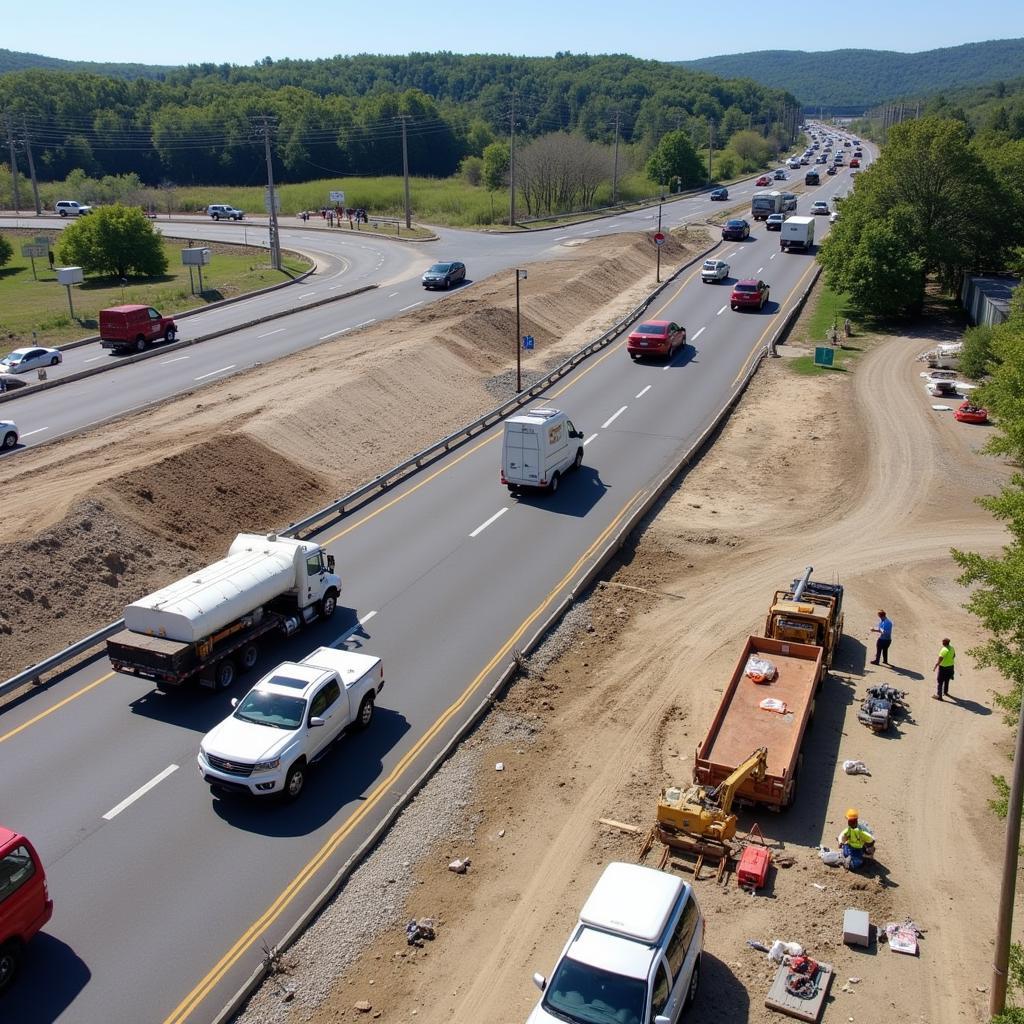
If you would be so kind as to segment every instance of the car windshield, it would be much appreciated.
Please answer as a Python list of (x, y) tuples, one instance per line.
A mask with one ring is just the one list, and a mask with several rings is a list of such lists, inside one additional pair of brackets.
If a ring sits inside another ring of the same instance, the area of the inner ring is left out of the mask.
[(740, 221), (732, 220), (727, 222), (727, 227), (732, 228), (741, 228), (744, 226), (744, 222)]
[(443, 274), (448, 272), (451, 265), (447, 263), (439, 263), (429, 267), (428, 273)]
[(640, 334), (663, 335), (666, 331), (666, 327), (662, 325), (648, 323), (639, 325), (636, 329), (634, 333)]
[(718, 266), (717, 262), (712, 260), (704, 262), (703, 269), (708, 270), (717, 270)]
[(294, 731), (299, 728), (304, 719), (306, 702), (303, 698), (263, 691), (255, 689), (249, 692), (236, 709), (233, 716), (243, 721), (253, 724)]
[(757, 289), (755, 284), (739, 283), (735, 286), (735, 290), (739, 292), (755, 292)]
[(561, 1019), (582, 1024), (642, 1024), (646, 1007), (646, 981), (605, 971), (593, 966), (583, 964), (566, 957), (561, 962), (547, 987), (543, 1003), (544, 1009)]

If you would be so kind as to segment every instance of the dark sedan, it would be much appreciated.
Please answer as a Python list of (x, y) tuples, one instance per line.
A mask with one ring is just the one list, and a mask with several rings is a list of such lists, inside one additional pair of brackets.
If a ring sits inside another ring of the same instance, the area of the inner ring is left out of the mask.
[(426, 289), (449, 288), (464, 281), (466, 276), (466, 269), (464, 264), (460, 262), (435, 263), (422, 275), (422, 284)]
[(711, 191), (709, 197), (713, 201), (723, 201), (728, 199), (729, 194), (727, 188), (718, 188)]
[(740, 219), (731, 219), (726, 222), (722, 229), (722, 238), (726, 240), (744, 240), (748, 238), (750, 233), (750, 226), (747, 221)]

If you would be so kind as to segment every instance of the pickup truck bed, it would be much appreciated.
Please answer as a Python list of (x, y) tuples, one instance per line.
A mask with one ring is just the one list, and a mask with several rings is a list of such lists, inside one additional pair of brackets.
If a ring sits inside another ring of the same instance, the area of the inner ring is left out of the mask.
[[(768, 747), (768, 765), (766, 777), (759, 784), (749, 780), (739, 789), (738, 798), (778, 808), (786, 807), (793, 799), (800, 747), (813, 706), (816, 687), (822, 668), (823, 650), (817, 646), (784, 642), (762, 637), (750, 637), (744, 647), (708, 732), (697, 750), (694, 772), (695, 781), (705, 785), (718, 785), (759, 746)], [(779, 674), (769, 685), (758, 685), (745, 676), (746, 659), (753, 653), (772, 661)], [(768, 696), (783, 701), (788, 709), (785, 714), (764, 710), (758, 705)]]

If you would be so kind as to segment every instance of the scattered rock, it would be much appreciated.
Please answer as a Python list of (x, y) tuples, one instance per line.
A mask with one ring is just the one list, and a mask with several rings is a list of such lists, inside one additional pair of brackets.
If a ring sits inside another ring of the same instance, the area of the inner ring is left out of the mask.
[(355, 1003), (353, 1008), (360, 1013), (369, 1013), (372, 1009), (372, 1004), (368, 1001), (362, 1000)]

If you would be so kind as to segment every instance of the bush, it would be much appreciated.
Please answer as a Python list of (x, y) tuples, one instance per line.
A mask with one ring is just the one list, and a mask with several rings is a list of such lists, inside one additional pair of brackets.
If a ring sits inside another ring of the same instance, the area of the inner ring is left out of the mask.
[(989, 364), (992, 357), (993, 331), (991, 325), (981, 325), (966, 329), (964, 336), (960, 364), (962, 372), (967, 376), (976, 380), (988, 375), (989, 371)]
[(114, 205), (100, 208), (65, 228), (58, 246), (58, 257), (67, 265), (78, 265), (87, 273), (115, 275), (123, 279), (133, 275), (153, 277), (162, 274), (167, 270), (167, 259), (160, 236), (139, 208)]
[(12, 259), (14, 254), (13, 247), (9, 241), (0, 235), (0, 267), (5, 266)]
[(460, 164), (459, 173), (462, 179), (470, 186), (477, 187), (482, 183), (484, 164), (481, 157), (471, 155), (464, 158)]

